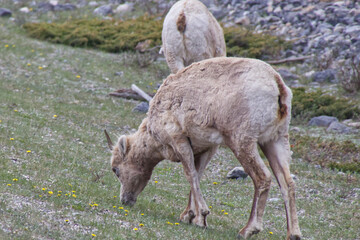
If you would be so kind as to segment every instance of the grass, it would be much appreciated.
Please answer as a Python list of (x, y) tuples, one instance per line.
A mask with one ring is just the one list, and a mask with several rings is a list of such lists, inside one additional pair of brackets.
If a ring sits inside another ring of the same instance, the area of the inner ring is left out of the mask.
[[(0, 19), (0, 161), (0, 239), (214, 239), (235, 239), (238, 231), (245, 225), (250, 211), (253, 191), (252, 180), (225, 180), (226, 173), (238, 164), (229, 150), (222, 147), (206, 170), (201, 185), (203, 194), (212, 212), (208, 218), (209, 228), (205, 230), (178, 222), (178, 217), (186, 205), (189, 187), (183, 175), (181, 165), (165, 161), (158, 165), (148, 185), (140, 196), (136, 205), (130, 209), (121, 205), (118, 198), (120, 186), (109, 166), (110, 154), (102, 130), (107, 128), (112, 137), (134, 131), (145, 116), (131, 111), (138, 102), (108, 97), (108, 93), (118, 88), (129, 87), (133, 83), (151, 91), (170, 73), (165, 62), (155, 62), (145, 68), (139, 67), (132, 53), (115, 54), (48, 43), (28, 38), (23, 30), (7, 19)], [(310, 144), (311, 140), (296, 143), (291, 171), (297, 176), (297, 203), (300, 226), (305, 239), (360, 239), (358, 228), (360, 224), (359, 174), (342, 173), (326, 168), (318, 169), (315, 165), (299, 159), (308, 148), (317, 148), (317, 153), (321, 153), (321, 148)], [(252, 239), (284, 239), (286, 235), (286, 220), (280, 192), (274, 179), (267, 206), (264, 221), (264, 230)], [(303, 137), (290, 133), (295, 140)]]

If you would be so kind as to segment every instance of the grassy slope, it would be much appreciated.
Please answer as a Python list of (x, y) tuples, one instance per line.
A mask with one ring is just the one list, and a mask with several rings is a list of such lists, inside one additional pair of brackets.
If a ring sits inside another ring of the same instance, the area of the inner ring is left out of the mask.
[[(112, 239), (234, 239), (237, 233), (246, 222), (250, 210), (253, 191), (252, 183), (249, 179), (242, 181), (226, 181), (226, 172), (238, 164), (228, 150), (222, 148), (209, 165), (202, 182), (202, 189), (208, 204), (212, 206), (212, 212), (208, 220), (210, 227), (206, 230), (184, 224), (174, 225), (187, 202), (188, 187), (179, 164), (164, 162), (157, 167), (149, 184), (133, 208), (119, 209), (119, 185), (109, 168), (109, 154), (102, 131), (106, 127), (114, 137), (137, 127), (145, 115), (130, 112), (137, 103), (109, 97), (108, 92), (134, 83), (151, 90), (153, 85), (167, 75), (168, 71), (164, 62), (156, 63), (145, 69), (138, 68), (133, 62), (134, 57), (129, 54), (116, 55), (50, 44), (25, 38), (23, 32), (7, 20), (0, 19), (0, 162), (0, 238), (7, 239)], [(297, 176), (297, 200), (300, 224), (305, 239), (360, 239), (358, 228), (360, 224), (359, 175), (338, 174), (332, 171), (320, 169), (294, 158), (292, 170)], [(253, 239), (284, 239), (286, 232), (286, 223), (282, 201), (275, 200), (282, 197), (274, 181), (270, 196), (274, 201), (268, 201), (264, 222), (264, 230)], [(121, 78), (113, 73), (121, 71), (125, 72)]]

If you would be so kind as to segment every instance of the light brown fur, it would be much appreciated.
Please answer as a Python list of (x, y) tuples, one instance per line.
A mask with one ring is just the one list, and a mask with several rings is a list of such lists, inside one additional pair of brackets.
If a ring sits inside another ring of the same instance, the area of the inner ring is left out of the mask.
[(269, 65), (259, 60), (240, 58), (214, 58), (195, 63), (166, 79), (151, 102), (148, 117), (144, 119), (137, 132), (129, 136), (121, 136), (114, 149), (111, 162), (113, 170), (118, 176), (122, 185), (121, 200), (124, 204), (134, 204), (138, 195), (146, 185), (155, 166), (164, 159), (181, 162), (187, 179), (191, 187), (188, 204), (180, 217), (182, 221), (195, 224), (203, 227), (207, 225), (206, 218), (210, 212), (202, 196), (200, 188), (200, 179), (207, 164), (215, 153), (218, 146), (223, 143), (228, 146), (253, 180), (255, 189), (252, 208), (249, 220), (245, 227), (240, 230), (239, 237), (246, 238), (262, 230), (262, 222), (265, 206), (271, 183), (271, 174), (258, 153), (257, 146), (261, 147), (279, 184), (284, 199), (288, 225), (287, 234), (287, 239), (300, 239), (301, 234), (296, 213), (294, 183), (290, 175), (289, 167), (291, 156), (288, 138), (288, 130), (290, 119), (292, 93), (282, 80), (279, 74)]
[(175, 3), (165, 18), (162, 33), (162, 49), (169, 67), (174, 74), (181, 69), (195, 62), (214, 57), (226, 56), (226, 47), (222, 29), (218, 22), (208, 10), (204, 4), (197, 0), (182, 0)]

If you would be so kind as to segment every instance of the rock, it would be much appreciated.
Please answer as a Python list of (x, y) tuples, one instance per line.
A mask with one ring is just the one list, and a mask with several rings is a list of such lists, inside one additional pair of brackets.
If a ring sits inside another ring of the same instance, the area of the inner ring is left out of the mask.
[(308, 125), (311, 126), (316, 126), (327, 127), (333, 122), (338, 122), (338, 119), (335, 117), (327, 116), (323, 115), (323, 116), (314, 117), (309, 121)]
[(106, 16), (113, 13), (111, 5), (104, 5), (102, 6), (101, 6), (97, 8), (93, 11), (93, 14), (101, 16)]
[(45, 13), (51, 11), (55, 10), (54, 9), (54, 5), (50, 3), (44, 2), (40, 3), (37, 6), (37, 10), (40, 12)]
[(30, 11), (31, 10), (27, 7), (22, 7), (24, 8), (20, 8), (19, 11), (23, 13), (29, 13)]
[(288, 81), (295, 80), (299, 79), (299, 76), (290, 72), (290, 71), (284, 68), (281, 68), (277, 70), (280, 75), (281, 75), (284, 80)]
[(76, 6), (72, 4), (67, 3), (65, 4), (60, 4), (54, 5), (54, 11), (69, 11), (77, 9), (77, 7)]
[(360, 122), (351, 122), (349, 123), (346, 124), (351, 127), (360, 129)]
[(335, 121), (333, 122), (331, 122), (331, 123), (327, 129), (326, 131), (336, 132), (339, 133), (350, 133), (351, 131), (351, 129), (345, 125), (339, 122)]
[(91, 7), (96, 7), (100, 4), (99, 3), (95, 1), (91, 1), (87, 4)]
[(132, 3), (123, 3), (125, 4), (121, 4), (115, 9), (115, 13), (116, 13), (122, 16), (123, 15), (132, 11), (134, 6), (134, 4)]
[(4, 8), (0, 8), (0, 17), (11, 17), (12, 16), (12, 12), (8, 9)]
[(327, 69), (322, 71), (316, 72), (312, 75), (313, 81), (321, 83), (328, 82), (334, 82), (336, 77), (336, 70), (332, 69)]
[(139, 103), (135, 108), (134, 107), (132, 111), (135, 112), (146, 113), (148, 111), (149, 107), (149, 106), (148, 102), (143, 102)]
[(236, 167), (230, 171), (227, 175), (227, 178), (230, 179), (239, 179), (237, 178), (245, 179), (248, 175), (244, 170), (242, 167)]

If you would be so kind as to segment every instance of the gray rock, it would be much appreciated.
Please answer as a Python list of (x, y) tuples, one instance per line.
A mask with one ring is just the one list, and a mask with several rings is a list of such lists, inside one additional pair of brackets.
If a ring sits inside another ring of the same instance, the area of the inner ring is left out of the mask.
[(330, 132), (345, 133), (350, 133), (351, 131), (351, 129), (345, 125), (339, 122), (333, 121), (335, 122), (331, 122), (331, 123), (327, 129), (326, 131)]
[(135, 108), (134, 107), (132, 111), (135, 112), (146, 113), (148, 111), (149, 107), (149, 106), (148, 102), (143, 102), (139, 103)]
[(327, 69), (322, 71), (316, 72), (312, 75), (313, 81), (321, 83), (326, 82), (334, 82), (336, 77), (336, 70), (332, 69)]
[(56, 11), (69, 11), (77, 9), (77, 7), (76, 6), (72, 4), (67, 3), (65, 4), (59, 4), (55, 5), (53, 10)]
[(11, 17), (12, 15), (12, 14), (11, 10), (4, 8), (0, 8), (0, 17)]
[(41, 2), (43, 3), (39, 3), (37, 6), (37, 10), (42, 13), (47, 13), (45, 12), (53, 11), (54, 9), (54, 5), (50, 3), (46, 2)]
[(227, 175), (227, 178), (230, 179), (239, 179), (237, 178), (245, 179), (248, 175), (244, 170), (242, 167), (236, 167), (230, 171)]
[(290, 72), (290, 71), (284, 68), (280, 68), (282, 69), (278, 69), (278, 73), (281, 75), (284, 80), (288, 81), (295, 80), (299, 79), (299, 76)]
[(132, 11), (134, 6), (134, 4), (132, 3), (123, 3), (125, 4), (121, 4), (116, 8), (115, 13), (120, 14), (118, 15), (123, 15)]
[(111, 5), (104, 5), (102, 6), (101, 6), (95, 9), (93, 12), (95, 15), (104, 16), (106, 16), (113, 13)]
[(314, 117), (309, 121), (308, 125), (311, 126), (316, 126), (327, 127), (333, 122), (338, 122), (338, 119), (335, 117), (327, 116), (323, 115), (323, 116)]

